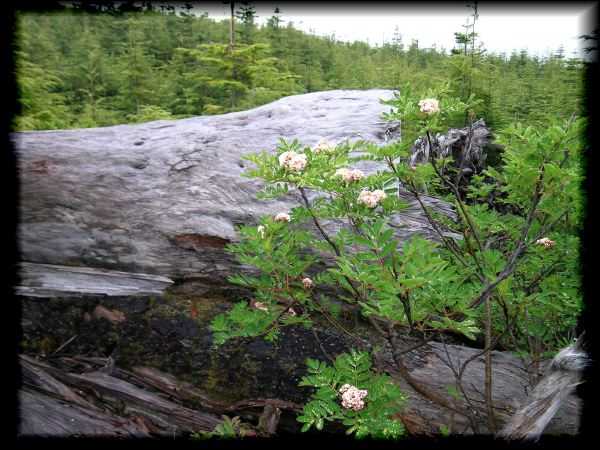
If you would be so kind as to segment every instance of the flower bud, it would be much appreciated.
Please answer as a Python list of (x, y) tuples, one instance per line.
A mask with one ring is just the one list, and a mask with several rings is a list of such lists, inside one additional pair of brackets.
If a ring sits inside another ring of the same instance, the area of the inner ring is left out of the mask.
[(302, 279), (302, 282), (304, 286), (304, 288), (308, 290), (312, 288), (313, 284), (313, 280), (307, 277)]

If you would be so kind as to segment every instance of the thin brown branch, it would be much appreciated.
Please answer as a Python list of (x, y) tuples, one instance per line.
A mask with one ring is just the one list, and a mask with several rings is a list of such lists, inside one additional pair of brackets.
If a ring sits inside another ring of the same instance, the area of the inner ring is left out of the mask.
[(490, 296), (485, 299), (486, 307), (485, 340), (486, 349), (485, 354), (485, 401), (488, 421), (491, 429), (494, 434), (497, 430), (497, 426), (493, 410), (492, 387), (492, 357), (491, 352), (492, 330), (491, 303)]
[[(479, 428), (477, 424), (477, 420), (480, 419), (479, 414), (466, 393), (462, 384), (462, 372), (457, 371), (451, 359), (451, 358), (446, 344), (442, 336), (441, 340), (445, 352), (448, 359), (447, 361), (443, 358), (436, 352), (433, 354), (444, 363), (454, 374), (456, 383), (462, 394), (464, 398), (471, 410), (471, 415), (467, 417), (469, 421), (470, 425), (474, 432), (474, 433), (479, 434)], [(460, 360), (457, 360), (458, 364), (460, 364)]]
[(354, 341), (356, 339), (355, 335), (350, 332), (343, 327), (334, 320), (325, 309), (316, 295), (311, 291), (309, 295), (313, 300), (317, 304), (318, 304), (320, 308), (320, 312), (333, 326), (344, 334), (351, 337)]
[[(431, 164), (435, 171), (437, 176), (452, 190), (457, 201), (457, 203), (467, 222), (472, 233), (474, 238), (476, 241), (481, 252), (483, 252), (483, 246), (479, 237), (478, 233), (467, 212), (462, 201), (460, 193), (455, 187), (444, 175), (440, 173), (435, 163), (435, 158), (431, 157)], [(429, 131), (427, 131), (426, 134), (430, 147), (433, 148), (431, 142), (431, 137)]]
[(549, 266), (545, 268), (526, 286), (523, 289), (526, 295), (530, 295), (533, 291), (533, 290), (543, 279), (557, 270), (558, 270), (558, 266), (562, 263), (562, 260), (556, 260)]
[[(461, 265), (467, 269), (471, 268), (461, 256), (454, 242), (446, 237), (438, 226), (425, 205), (421, 199), (419, 194), (417, 190), (413, 187), (409, 187), (409, 191), (414, 195), (421, 207), (429, 222), (432, 226), (446, 247), (454, 256), (461, 264)], [(481, 282), (485, 284), (485, 281), (480, 274), (476, 274)]]
[(415, 380), (410, 374), (402, 359), (402, 355), (397, 345), (391, 337), (387, 340), (391, 344), (393, 358), (400, 372), (409, 385), (417, 392), (429, 400), (441, 406), (449, 409), (465, 416), (465, 417), (469, 417), (469, 410), (464, 405), (458, 404), (454, 404), (447, 399), (442, 397), (426, 388), (420, 383)]
[(256, 398), (254, 399), (247, 399), (241, 400), (237, 402), (226, 408), (226, 411), (234, 411), (242, 409), (257, 407), (262, 407), (267, 405), (271, 405), (282, 409), (286, 409), (294, 411), (300, 413), (303, 411), (303, 405), (288, 401), (276, 399), (268, 399)]
[(58, 353), (69, 344), (79, 336), (76, 334), (74, 335), (60, 346), (55, 350), (53, 352), (51, 355), (52, 356), (57, 354)]
[(315, 215), (307, 197), (305, 191), (303, 187), (299, 187), (299, 190), (308, 210), (309, 210), (314, 223), (317, 228), (326, 241), (329, 243), (338, 257), (342, 255), (336, 243), (332, 241), (325, 231), (324, 231)]

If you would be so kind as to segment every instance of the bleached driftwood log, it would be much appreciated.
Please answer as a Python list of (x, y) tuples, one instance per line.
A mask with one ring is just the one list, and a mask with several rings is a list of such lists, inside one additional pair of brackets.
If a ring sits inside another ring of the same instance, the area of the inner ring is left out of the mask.
[(536, 442), (563, 403), (582, 380), (583, 371), (589, 362), (586, 352), (581, 348), (582, 344), (581, 336), (576, 343), (564, 349), (556, 355), (549, 365), (545, 374), (527, 398), (498, 435), (507, 440), (520, 440)]
[(17, 294), (32, 297), (45, 297), (54, 295), (58, 293), (62, 296), (70, 296), (95, 295), (102, 294), (112, 296), (125, 296), (129, 295), (140, 296), (160, 295), (169, 286), (173, 284), (173, 280), (160, 276), (85, 267), (72, 267), (47, 264), (39, 264), (22, 262), (18, 265), (20, 277), (19, 284), (14, 288)]
[(488, 165), (488, 156), (495, 156), (503, 151), (502, 147), (493, 143), (494, 138), (483, 119), (479, 119), (470, 126), (459, 129), (452, 129), (443, 135), (438, 135), (433, 139), (434, 149), (430, 148), (429, 141), (424, 137), (418, 138), (414, 145), (409, 161), (409, 165), (428, 163), (432, 158), (451, 157), (464, 174), (480, 173)]
[[(285, 211), (303, 202), (298, 194), (271, 201), (257, 200), (256, 194), (262, 186), (261, 181), (241, 177), (249, 163), (241, 159), (243, 154), (264, 151), (274, 152), (280, 136), (290, 141), (296, 139), (308, 146), (313, 146), (320, 138), (335, 142), (364, 140), (381, 144), (385, 143), (388, 124), (377, 118), (386, 108), (378, 102), (382, 98), (391, 98), (392, 90), (370, 90), (366, 91), (330, 91), (287, 97), (249, 111), (143, 124), (59, 131), (37, 131), (16, 133), (11, 136), (17, 153), (20, 185), (18, 238), (22, 259), (28, 262), (74, 266), (84, 266), (166, 276), (174, 280), (188, 279), (203, 280), (210, 284), (223, 283), (235, 265), (232, 257), (223, 251), (224, 245), (237, 239), (235, 225), (256, 223), (258, 216)], [(434, 236), (417, 203), (412, 204), (397, 227), (398, 237), (409, 237), (416, 233)], [(438, 209), (451, 213), (451, 206), (441, 201), (429, 199)], [(368, 173), (380, 167), (366, 161), (363, 167)]]

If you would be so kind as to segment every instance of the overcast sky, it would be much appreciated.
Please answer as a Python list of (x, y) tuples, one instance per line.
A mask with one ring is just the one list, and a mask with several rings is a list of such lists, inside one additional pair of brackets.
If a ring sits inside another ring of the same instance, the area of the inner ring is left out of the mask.
[[(285, 26), (291, 20), (295, 27), (320, 36), (334, 36), (339, 40), (352, 42), (356, 40), (367, 41), (372, 45), (391, 41), (396, 25), (403, 38), (403, 42), (407, 47), (413, 39), (418, 40), (421, 48), (435, 45), (439, 50), (443, 47), (448, 51), (455, 46), (454, 32), (463, 31), (467, 18), (472, 12), (472, 8), (468, 8), (469, 0), (461, 2), (409, 2), (351, 3), (253, 2), (258, 16), (258, 23), (263, 24), (278, 5)], [(562, 45), (566, 57), (583, 56), (582, 47), (587, 46), (578, 36), (591, 33), (596, 26), (597, 2), (528, 3), (510, 2), (504, 3), (479, 1), (478, 7), (479, 16), (475, 30), (484, 46), (489, 52), (510, 54), (514, 50), (518, 51), (525, 49), (528, 53), (543, 56), (554, 53)], [(229, 18), (229, 6), (220, 2), (192, 2), (195, 13), (209, 12), (209, 17), (219, 20)]]

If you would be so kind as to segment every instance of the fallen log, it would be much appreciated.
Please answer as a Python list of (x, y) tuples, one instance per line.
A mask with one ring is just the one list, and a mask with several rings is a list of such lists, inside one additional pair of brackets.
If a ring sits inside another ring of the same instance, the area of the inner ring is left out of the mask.
[(130, 438), (146, 438), (151, 436), (135, 424), (124, 421), (116, 421), (113, 416), (104, 414), (56, 400), (46, 395), (24, 389), (19, 391), (18, 398), (19, 425), (18, 436), (23, 437), (91, 437)]
[(549, 422), (554, 416), (556, 412), (578, 384), (582, 383), (582, 372), (589, 363), (588, 355), (581, 349), (582, 343), (581, 336), (576, 343), (564, 349), (555, 356), (549, 365), (545, 374), (522, 405), (512, 416), (509, 421), (497, 435), (502, 438), (508, 440), (520, 440), (532, 442), (537, 442)]
[[(213, 315), (229, 308), (231, 299), (214, 293), (209, 297), (172, 295), (168, 288), (161, 297), (128, 297), (90, 296), (79, 298), (73, 296), (48, 298), (21, 297), (25, 352), (32, 354), (45, 354), (47, 358), (73, 368), (74, 375), (61, 376), (61, 382), (78, 386), (100, 384), (117, 392), (129, 413), (144, 416), (148, 422), (161, 423), (167, 410), (160, 407), (152, 414), (144, 412), (152, 401), (140, 402), (130, 397), (104, 372), (104, 368), (122, 380), (195, 410), (200, 410), (218, 417), (223, 414), (236, 415), (256, 426), (267, 405), (282, 410), (277, 425), (279, 432), (299, 432), (299, 423), (295, 420), (311, 391), (297, 386), (306, 369), (304, 361), (308, 358), (327, 360), (327, 355), (337, 355), (347, 350), (352, 343), (346, 342), (343, 335), (324, 321), (317, 320), (311, 330), (296, 326), (283, 329), (277, 342), (267, 342), (261, 339), (229, 342), (219, 347), (213, 347), (209, 322)], [(402, 419), (413, 434), (437, 434), (442, 424), (454, 433), (470, 433), (468, 419), (427, 400), (412, 389), (398, 372), (388, 348), (384, 348), (376, 367), (390, 374), (409, 397)], [(404, 355), (404, 363), (412, 376), (438, 395), (448, 397), (448, 389), (455, 381), (448, 363), (457, 365), (476, 355), (481, 350), (455, 345), (431, 342), (422, 348)], [(494, 368), (493, 396), (497, 421), (502, 426), (525, 400), (531, 389), (527, 363), (510, 352), (493, 351)], [(576, 435), (579, 428), (581, 400), (571, 393), (545, 429), (547, 434)], [(466, 369), (463, 376), (463, 385), (479, 415), (486, 416), (482, 392), (484, 359), (480, 354)], [(371, 339), (367, 326), (341, 314), (342, 324), (366, 343)], [(185, 415), (176, 416), (190, 429), (200, 422), (190, 422)], [(79, 336), (60, 352), (54, 352), (74, 335)], [(112, 316), (93, 314), (100, 308), (113, 312)], [(191, 309), (192, 298), (197, 302), (197, 315), (193, 316)], [(401, 337), (401, 347), (407, 347), (414, 342)], [(77, 375), (84, 370), (97, 375)], [(445, 362), (438, 356), (448, 354)], [(110, 320), (115, 315), (123, 320)], [(138, 399), (144, 397), (135, 390)]]
[(31, 358), (23, 355), (20, 358), (20, 365), (23, 377), (23, 384), (18, 393), (18, 402), (19, 423), (18, 434), (22, 437), (83, 437), (106, 437), (117, 438), (150, 437), (148, 433), (134, 422), (128, 419), (108, 414), (73, 391), (70, 387), (53, 377)]
[[(22, 261), (41, 264), (85, 267), (164, 276), (172, 280), (194, 280), (208, 286), (225, 284), (228, 276), (240, 269), (232, 257), (223, 250), (226, 244), (238, 239), (235, 229), (236, 225), (256, 223), (258, 216), (289, 210), (303, 201), (297, 193), (272, 201), (257, 200), (256, 194), (263, 186), (261, 181), (241, 177), (248, 163), (241, 158), (243, 154), (263, 151), (274, 152), (280, 137), (312, 146), (321, 138), (337, 143), (361, 140), (382, 144), (387, 142), (386, 131), (389, 124), (377, 118), (387, 109), (378, 100), (392, 97), (392, 90), (328, 91), (287, 97), (252, 110), (221, 115), (100, 128), (12, 133), (18, 164), (20, 187), (18, 237)], [(417, 202), (404, 194), (411, 205), (396, 228), (398, 237), (407, 239), (415, 233), (435, 237)], [(438, 209), (451, 215), (452, 206), (440, 200), (426, 199)], [(361, 167), (368, 173), (384, 167), (366, 160)]]
[[(66, 372), (23, 355), (20, 362), (25, 380), (36, 388), (39, 393), (25, 389), (20, 390), (21, 409), (19, 433), (24, 436), (32, 435), (37, 436), (57, 435), (68, 436), (102, 435), (113, 437), (150, 437), (148, 431), (153, 430), (152, 434), (160, 436), (188, 436), (199, 431), (211, 431), (223, 421), (217, 417), (202, 411), (196, 411), (172, 402), (146, 390), (141, 389), (132, 384), (99, 371), (95, 371), (79, 374)], [(86, 392), (118, 413), (108, 415), (97, 407), (74, 393), (70, 387), (75, 388), (81, 392)], [(59, 400), (50, 399), (48, 392), (56, 396)], [(61, 401), (71, 408), (67, 410)]]
[(86, 267), (69, 267), (47, 264), (35, 264), (22, 262), (18, 264), (20, 277), (19, 283), (15, 288), (16, 293), (25, 295), (42, 297), (52, 295), (59, 290), (62, 296), (72, 295), (79, 296), (83, 294), (102, 294), (115, 296), (122, 295), (133, 295), (138, 296), (160, 294), (174, 281), (169, 278), (153, 275), (133, 273)]

